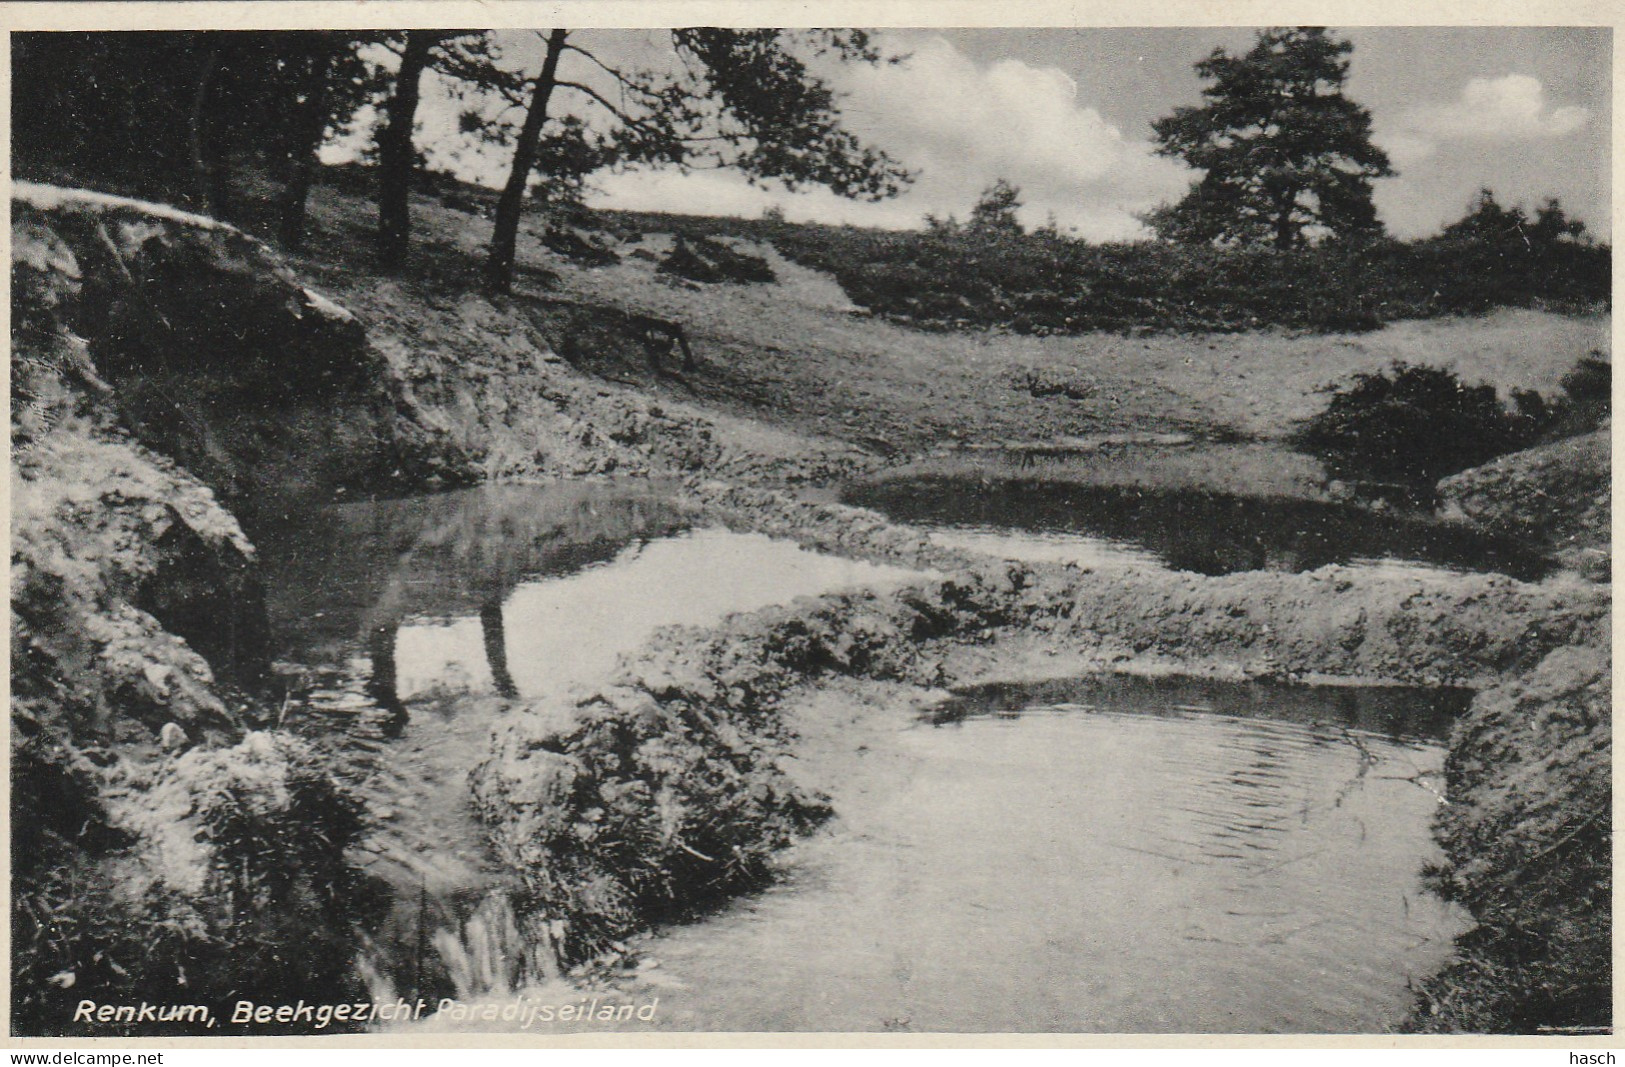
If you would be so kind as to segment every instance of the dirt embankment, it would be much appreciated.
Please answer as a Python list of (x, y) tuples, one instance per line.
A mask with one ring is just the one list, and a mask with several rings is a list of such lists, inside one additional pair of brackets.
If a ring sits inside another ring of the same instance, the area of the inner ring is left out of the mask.
[[(249, 691), (264, 666), (266, 619), (252, 546), (220, 497), (245, 495), (311, 470), (303, 461), (334, 419), (359, 427), (356, 437), (319, 453), (335, 460), (330, 488), (359, 457), (390, 454), (387, 413), (359, 353), (360, 324), (290, 278), (252, 241), (207, 220), (144, 204), (21, 186), (14, 201), (12, 379), (12, 630), (13, 1027), (20, 1033), (84, 1033), (70, 1022), (79, 999), (171, 1002), (178, 986), (203, 1003), (252, 982), (270, 992), (342, 987), (345, 967), (331, 942), (360, 901), (343, 853), (361, 828), (360, 811), (309, 747), (287, 735), (257, 731), (265, 719)], [(256, 404), (285, 401), (285, 421)]]
[(1555, 649), (1533, 670), (1481, 694), (1455, 730), (1446, 769), (1450, 806), (1442, 811), (1436, 828), (1447, 859), (1430, 877), (1439, 893), (1466, 906), (1480, 924), (1457, 941), (1455, 960), (1443, 972), (1421, 983), (1422, 1001), (1412, 1026), (1423, 1032), (1532, 1032), (1570, 1028), (1610, 1028), (1612, 1004), (1611, 835), (1611, 677), (1609, 644), (1605, 639)]
[(96, 382), (77, 374), (85, 396), (140, 444), (175, 461), (231, 503), (288, 493), (318, 495), (416, 483), (433, 471), (447, 451), (420, 422), (397, 418), (382, 365), (368, 352), (360, 320), (302, 284), (260, 243), (227, 226), (171, 209), (88, 193), (20, 183), (13, 194), (14, 273), (22, 277), (19, 338), (49, 347), (61, 336), (74, 358), (57, 353), (56, 365), (91, 370)]
[(1524, 539), (1598, 581), (1610, 581), (1611, 541), (1611, 426), (1607, 422), (1600, 430), (1509, 455), (1443, 480), (1438, 487), (1446, 514), (1460, 515), (1490, 531)]

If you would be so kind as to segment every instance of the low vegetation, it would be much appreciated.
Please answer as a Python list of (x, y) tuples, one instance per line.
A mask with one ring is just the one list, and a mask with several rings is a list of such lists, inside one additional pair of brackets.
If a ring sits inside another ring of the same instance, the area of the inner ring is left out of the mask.
[(688, 239), (679, 234), (671, 251), (658, 267), (661, 272), (701, 283), (727, 282), (750, 283), (772, 283), (775, 279), (774, 272), (763, 258), (733, 249), (716, 238), (705, 236)]
[(1273, 327), (1321, 331), (1367, 330), (1398, 319), (1479, 313), (1501, 306), (1580, 310), (1607, 304), (1611, 282), (1609, 247), (1561, 237), (1533, 246), (1467, 233), (1412, 242), (1332, 243), (1290, 250), (1141, 243), (1094, 245), (1050, 233), (889, 232), (809, 225), (776, 227), (772, 242), (789, 258), (835, 275), (854, 301), (884, 315), (929, 328), (984, 327), (1034, 334), (1110, 331), (1234, 331)]
[(1611, 366), (1593, 353), (1562, 379), (1564, 395), (1549, 402), (1536, 392), (1514, 390), (1510, 410), (1491, 384), (1468, 386), (1451, 370), (1395, 362), (1388, 372), (1359, 373), (1346, 386), (1328, 388), (1330, 403), (1296, 432), (1291, 443), (1320, 459), (1334, 476), (1427, 487), (1448, 476), (1542, 441), (1594, 430), (1606, 415)]
[[(156, 767), (134, 770), (118, 762), (97, 773), (102, 779), (119, 779), (141, 799), (101, 809), (89, 781), (77, 782), (74, 797), (42, 790), (39, 776), (50, 768), (24, 751), (13, 762), (13, 787), (63, 802), (54, 819), (91, 812), (84, 825), (43, 825), (38, 817), (13, 818), (27, 849), (17, 853), (14, 869), (12, 1026), (17, 1033), (82, 1036), (85, 1026), (73, 1022), (75, 1005), (87, 997), (100, 1002), (225, 1005), (246, 990), (272, 1002), (316, 995), (343, 998), (360, 992), (351, 972), (349, 946), (366, 914), (378, 905), (369, 883), (345, 858), (365, 827), (360, 801), (336, 784), (329, 761), (311, 746), (286, 734), (254, 733), (230, 748), (196, 749)], [(196, 1033), (196, 1020), (161, 1012), (115, 1028), (124, 1034)]]

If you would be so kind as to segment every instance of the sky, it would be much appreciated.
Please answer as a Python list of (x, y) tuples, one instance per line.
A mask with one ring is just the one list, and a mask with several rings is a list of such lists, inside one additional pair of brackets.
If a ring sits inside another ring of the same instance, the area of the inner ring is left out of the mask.
[[(839, 92), (846, 126), (917, 173), (905, 194), (876, 204), (846, 201), (820, 190), (799, 192), (754, 188), (732, 171), (601, 173), (590, 203), (608, 207), (753, 216), (776, 206), (790, 219), (901, 228), (919, 226), (926, 215), (966, 217), (980, 192), (1000, 177), (1021, 188), (1023, 222), (1034, 227), (1052, 219), (1065, 231), (1096, 242), (1146, 236), (1137, 215), (1181, 196), (1197, 173), (1155, 152), (1151, 123), (1179, 106), (1199, 105), (1202, 84), (1192, 65), (1216, 47), (1243, 53), (1255, 39), (1248, 28), (886, 30), (876, 36), (883, 51), (907, 56), (901, 64), (827, 64), (818, 68)], [(1345, 93), (1372, 114), (1374, 140), (1387, 151), (1398, 176), (1374, 182), (1376, 205), (1390, 232), (1401, 238), (1424, 236), (1463, 216), (1478, 188), (1491, 188), (1500, 202), (1533, 208), (1554, 196), (1597, 237), (1610, 240), (1611, 31), (1606, 28), (1333, 28), (1354, 45)], [(429, 160), (472, 180), (499, 185), (506, 169), (503, 153), (462, 144), (454, 130), (459, 105), (430, 86), (421, 111)], [(614, 59), (652, 66), (665, 62), (667, 35), (657, 30), (587, 30), (574, 39)], [(501, 42), (514, 65), (539, 65), (539, 38), (524, 31), (503, 31)], [(561, 75), (590, 79), (589, 69)]]

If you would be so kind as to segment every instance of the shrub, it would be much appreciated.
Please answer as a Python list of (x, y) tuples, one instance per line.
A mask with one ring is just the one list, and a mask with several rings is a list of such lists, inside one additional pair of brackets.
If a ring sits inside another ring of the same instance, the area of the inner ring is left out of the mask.
[(1554, 437), (1572, 436), (1598, 429), (1611, 413), (1611, 362), (1604, 358), (1594, 349), (1590, 355), (1580, 358), (1575, 368), (1561, 379), (1560, 385), (1564, 393), (1553, 414), (1553, 426), (1548, 435)]
[(1491, 385), (1467, 386), (1451, 370), (1394, 362), (1390, 373), (1361, 373), (1344, 387), (1328, 386), (1331, 397), (1326, 409), (1308, 420), (1292, 437), (1293, 446), (1319, 457), (1335, 476), (1422, 486), (1533, 443), (1548, 422), (1547, 412), (1533, 412), (1527, 399), (1516, 412), (1507, 410)]
[(707, 237), (687, 238), (678, 232), (672, 251), (659, 266), (658, 270), (698, 282), (773, 282), (776, 276), (766, 261), (760, 257), (737, 251), (718, 241)]
[(597, 235), (567, 225), (548, 225), (542, 236), (542, 244), (549, 249), (586, 267), (612, 266), (620, 261), (620, 255)]

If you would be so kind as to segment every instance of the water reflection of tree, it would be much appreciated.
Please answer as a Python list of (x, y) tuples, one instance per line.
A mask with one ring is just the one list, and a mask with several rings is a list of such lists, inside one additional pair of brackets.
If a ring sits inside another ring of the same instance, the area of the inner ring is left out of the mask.
[(484, 648), (494, 687), (499, 696), (510, 699), (518, 698), (519, 693), (508, 666), (502, 607), (501, 600), (491, 599), (480, 607), (480, 617)]
[(348, 658), (347, 649), (365, 648), (372, 664), (365, 690), (398, 728), (407, 713), (398, 688), (398, 633), (407, 620), (478, 618), (495, 691), (510, 700), (519, 694), (510, 667), (502, 604), (517, 586), (541, 576), (570, 573), (612, 559), (633, 541), (672, 534), (687, 525), (658, 487), (563, 483), (549, 486), (507, 486), (338, 507), (309, 515), (297, 527), (276, 532), (265, 555), (270, 587), (279, 591), (283, 602), (272, 606), (295, 660)]
[(367, 694), (390, 715), (385, 725), (386, 734), (396, 735), (403, 729), (408, 716), (404, 705), (398, 695), (396, 653), (399, 628), (399, 620), (389, 624), (374, 626), (368, 633), (368, 651), (371, 664), (371, 675), (366, 684)]

